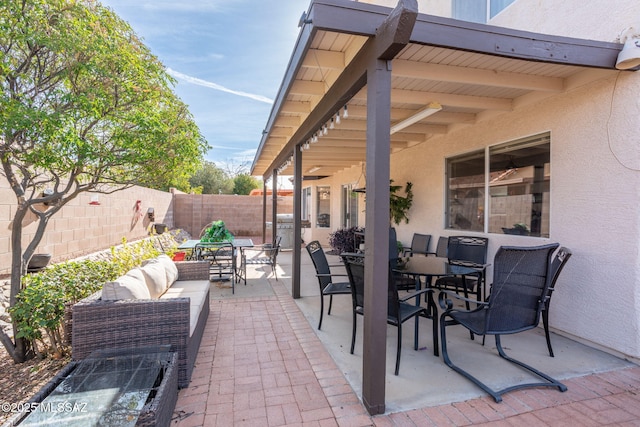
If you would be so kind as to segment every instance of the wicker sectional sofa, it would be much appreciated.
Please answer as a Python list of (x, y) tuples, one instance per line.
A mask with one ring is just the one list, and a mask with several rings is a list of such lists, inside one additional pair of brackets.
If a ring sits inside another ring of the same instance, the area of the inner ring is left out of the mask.
[[(188, 387), (209, 311), (209, 262), (202, 261), (173, 262), (164, 254), (139, 268), (132, 270), (115, 281), (105, 283), (102, 290), (82, 300), (70, 307), (66, 317), (70, 319), (71, 333), (72, 359), (79, 360), (86, 358), (95, 350), (110, 349), (141, 348), (162, 345), (170, 345), (172, 350), (178, 353), (178, 388)], [(142, 276), (150, 293), (140, 288), (137, 283)], [(163, 291), (160, 271), (164, 272), (166, 267), (167, 280)]]

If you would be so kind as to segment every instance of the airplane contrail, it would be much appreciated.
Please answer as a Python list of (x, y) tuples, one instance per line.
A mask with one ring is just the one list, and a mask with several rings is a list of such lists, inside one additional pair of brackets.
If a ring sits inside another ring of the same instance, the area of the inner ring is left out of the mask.
[(257, 101), (266, 103), (273, 104), (273, 100), (269, 98), (263, 96), (240, 91), (233, 90), (212, 82), (207, 81), (197, 78), (189, 76), (171, 69), (167, 67), (167, 72), (172, 76), (178, 79), (197, 85), (210, 88), (240, 96), (246, 97)]

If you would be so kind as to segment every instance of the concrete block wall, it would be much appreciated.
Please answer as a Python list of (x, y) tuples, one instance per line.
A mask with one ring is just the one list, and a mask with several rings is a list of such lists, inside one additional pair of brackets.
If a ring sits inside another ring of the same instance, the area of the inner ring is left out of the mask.
[[(45, 234), (36, 253), (52, 253), (52, 262), (58, 262), (74, 258), (121, 244), (123, 238), (133, 241), (147, 236), (152, 223), (147, 215), (148, 208), (154, 208), (155, 223), (164, 223), (170, 228), (174, 228), (173, 207), (173, 194), (141, 187), (133, 187), (110, 194), (97, 194), (99, 205), (89, 204), (96, 195), (82, 194), (66, 205), (52, 217), (48, 224)], [(15, 196), (5, 181), (0, 181), (0, 275), (9, 274), (11, 261), (11, 225), (17, 204)], [(31, 240), (37, 228), (36, 215), (25, 217), (22, 243), (24, 248)], [(136, 212), (136, 203), (140, 199), (140, 210)]]
[[(212, 195), (175, 194), (174, 206), (175, 227), (185, 230), (195, 238), (199, 236), (201, 231), (210, 223), (215, 220), (223, 220), (226, 226), (235, 236), (250, 237), (257, 243), (261, 243), (262, 235), (262, 223), (263, 219), (262, 196)], [(277, 199), (278, 213), (293, 213), (293, 196), (284, 196)], [(268, 196), (266, 210), (266, 222), (272, 222), (272, 198)], [(270, 231), (267, 229), (267, 240), (270, 240)]]
[[(196, 239), (204, 227), (214, 220), (222, 219), (235, 236), (252, 238), (255, 243), (262, 243), (262, 196), (210, 195), (199, 195), (163, 192), (142, 187), (133, 187), (110, 194), (82, 194), (70, 202), (51, 218), (36, 253), (52, 253), (52, 262), (63, 261), (106, 249), (121, 244), (123, 239), (134, 241), (148, 236), (153, 224), (162, 223), (171, 229), (175, 228), (184, 229)], [(10, 274), (11, 254), (11, 225), (17, 204), (15, 196), (5, 181), (0, 181), (0, 275)], [(31, 241), (37, 226), (36, 215), (25, 218), (23, 232), (23, 248)], [(291, 213), (293, 209), (293, 197), (278, 197), (278, 213)], [(267, 222), (272, 221), (272, 197), (267, 197)], [(149, 208), (153, 208), (155, 222), (151, 221), (147, 214)], [(271, 240), (271, 230), (267, 230), (266, 241)], [(90, 204), (96, 196), (99, 204)], [(141, 205), (137, 210), (138, 199)]]

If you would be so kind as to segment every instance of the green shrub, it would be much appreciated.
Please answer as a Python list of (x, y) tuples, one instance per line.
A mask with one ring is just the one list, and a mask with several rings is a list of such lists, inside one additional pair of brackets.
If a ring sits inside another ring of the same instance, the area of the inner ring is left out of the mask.
[(111, 262), (115, 264), (118, 269), (118, 275), (121, 275), (133, 268), (141, 265), (144, 260), (156, 257), (162, 253), (154, 244), (153, 239), (147, 239), (132, 243), (127, 243), (126, 238), (122, 238), (122, 246), (111, 248)]
[(41, 272), (30, 274), (23, 277), (23, 290), (18, 294), (16, 304), (8, 310), (17, 326), (17, 337), (23, 337), (31, 341), (35, 352), (42, 355), (41, 349), (47, 349), (47, 340), (53, 354), (63, 355), (66, 351), (63, 339), (63, 323), (66, 304), (72, 304), (100, 290), (104, 282), (114, 280), (132, 268), (141, 265), (142, 261), (158, 256), (161, 252), (154, 245), (151, 238), (133, 243), (128, 243), (123, 238), (123, 246), (111, 248), (111, 259), (97, 261), (91, 260), (71, 261), (52, 265)]

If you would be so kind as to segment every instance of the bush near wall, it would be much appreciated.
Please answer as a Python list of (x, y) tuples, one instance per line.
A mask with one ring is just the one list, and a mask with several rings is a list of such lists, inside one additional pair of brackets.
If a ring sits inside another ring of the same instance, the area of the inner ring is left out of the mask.
[[(23, 289), (18, 296), (16, 304), (8, 310), (18, 328), (17, 336), (26, 338), (31, 341), (36, 354), (42, 357), (49, 353), (59, 358), (69, 351), (64, 337), (63, 324), (66, 305), (75, 303), (101, 289), (104, 282), (114, 280), (132, 268), (141, 265), (144, 260), (158, 256), (162, 252), (156, 245), (157, 239), (151, 238), (128, 244), (125, 239), (120, 247), (112, 247), (109, 259), (70, 261), (53, 265), (40, 272), (29, 274), (23, 277)], [(175, 251), (175, 245), (165, 251), (170, 255)]]

